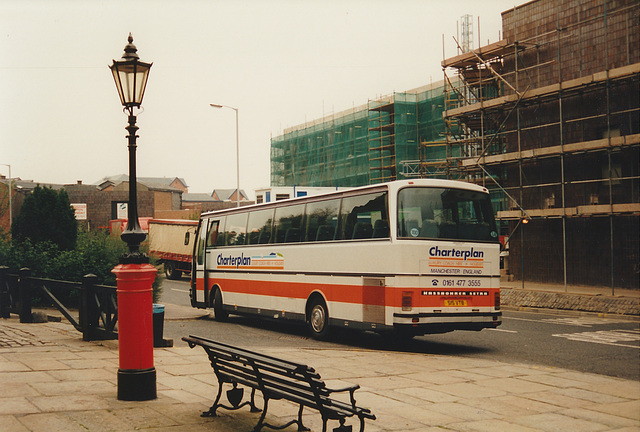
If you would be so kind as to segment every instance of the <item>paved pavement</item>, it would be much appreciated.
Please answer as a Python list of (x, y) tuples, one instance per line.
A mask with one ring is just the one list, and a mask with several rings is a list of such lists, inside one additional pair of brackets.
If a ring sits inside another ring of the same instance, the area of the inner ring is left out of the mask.
[[(366, 431), (510, 431), (640, 431), (640, 382), (554, 368), (442, 355), (382, 352), (362, 349), (298, 349), (276, 348), (261, 351), (313, 366), (331, 387), (359, 384), (362, 388), (356, 392), (357, 403), (372, 410), (378, 420), (367, 422)], [(16, 315), (8, 319), (0, 319), (0, 432), (111, 431), (220, 432), (253, 430), (259, 416), (245, 408), (238, 411), (219, 410), (219, 418), (202, 418), (198, 415), (210, 406), (217, 392), (217, 382), (202, 348), (175, 347), (154, 349), (158, 396), (156, 400), (141, 402), (117, 401), (118, 341), (82, 342), (80, 333), (65, 321), (36, 324), (20, 324)], [(285, 401), (270, 402), (268, 423), (282, 424), (295, 417), (298, 408)], [(164, 319), (191, 319), (204, 312), (181, 306), (167, 305)], [(316, 432), (322, 430), (321, 419), (315, 411), (305, 410), (304, 423)], [(338, 426), (337, 422), (329, 423), (329, 431)]]

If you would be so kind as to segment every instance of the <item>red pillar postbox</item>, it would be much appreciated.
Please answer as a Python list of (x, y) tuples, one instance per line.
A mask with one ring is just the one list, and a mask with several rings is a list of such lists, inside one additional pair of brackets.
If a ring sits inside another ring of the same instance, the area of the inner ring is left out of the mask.
[(157, 273), (156, 268), (149, 264), (120, 264), (111, 271), (116, 274), (117, 280), (119, 358), (118, 381), (118, 400), (139, 401), (155, 399), (157, 395), (156, 388), (156, 371), (154, 366), (153, 353), (152, 289), (152, 285)]

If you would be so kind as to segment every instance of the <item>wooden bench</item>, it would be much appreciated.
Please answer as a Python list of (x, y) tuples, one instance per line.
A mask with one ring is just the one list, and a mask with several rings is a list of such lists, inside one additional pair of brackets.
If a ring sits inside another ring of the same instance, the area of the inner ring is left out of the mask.
[[(253, 413), (263, 411), (254, 431), (258, 432), (264, 427), (275, 429), (283, 429), (294, 424), (298, 424), (298, 431), (307, 431), (302, 422), (303, 407), (312, 408), (320, 412), (323, 422), (323, 432), (327, 431), (327, 420), (337, 420), (340, 424), (333, 432), (345, 432), (352, 431), (352, 426), (344, 424), (348, 417), (357, 416), (360, 423), (360, 431), (364, 431), (365, 419), (376, 420), (369, 409), (358, 407), (354, 395), (359, 386), (357, 385), (341, 389), (328, 389), (317, 372), (308, 366), (261, 354), (196, 336), (182, 337), (191, 347), (200, 346), (206, 351), (217, 378), (219, 387), (217, 396), (213, 405), (201, 416), (215, 416), (218, 408), (233, 410), (249, 405)], [(298, 418), (282, 426), (273, 426), (264, 422), (269, 402), (284, 399), (299, 405)], [(233, 387), (227, 391), (227, 398), (232, 406), (226, 406), (220, 403), (224, 382), (229, 384)], [(332, 399), (331, 393), (349, 392), (349, 402)], [(256, 390), (260, 391), (264, 400), (262, 411), (256, 406), (254, 397)], [(252, 389), (249, 401), (242, 403), (244, 390), (237, 385), (243, 385)]]

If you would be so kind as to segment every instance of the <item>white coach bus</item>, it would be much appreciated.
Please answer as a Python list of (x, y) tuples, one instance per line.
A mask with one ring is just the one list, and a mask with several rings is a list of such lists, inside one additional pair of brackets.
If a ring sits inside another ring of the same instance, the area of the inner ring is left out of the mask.
[(395, 331), (408, 336), (463, 330), (494, 328), (501, 324), (499, 276), (499, 240), (488, 192), (485, 188), (465, 182), (420, 179), (397, 181), (307, 197), (205, 213), (201, 215), (194, 252), (190, 295), (192, 307), (214, 309), (216, 319), (224, 320), (230, 314), (250, 314), (276, 319), (305, 321), (314, 337), (325, 338), (331, 327), (347, 327), (380, 332)]

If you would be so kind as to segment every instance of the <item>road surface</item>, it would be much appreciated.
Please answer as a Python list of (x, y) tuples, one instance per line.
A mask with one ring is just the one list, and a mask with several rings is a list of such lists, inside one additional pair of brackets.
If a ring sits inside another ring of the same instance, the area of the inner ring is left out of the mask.
[[(208, 337), (224, 342), (252, 348), (282, 346), (305, 348), (341, 346), (348, 346), (369, 349), (471, 357), (513, 363), (521, 363), (562, 368), (611, 376), (640, 381), (640, 320), (614, 317), (600, 317), (595, 314), (580, 314), (570, 311), (527, 311), (505, 310), (503, 314), (503, 324), (497, 329), (478, 332), (459, 331), (443, 334), (417, 337), (409, 341), (398, 341), (369, 332), (340, 331), (328, 342), (320, 342), (309, 338), (305, 327), (287, 322), (266, 321), (255, 318), (231, 316), (229, 322), (220, 323), (211, 319), (165, 322), (165, 337), (174, 339), (174, 344), (182, 344), (181, 337), (190, 334)], [(185, 279), (181, 281), (164, 281), (162, 300), (167, 303), (189, 305), (188, 283)]]

